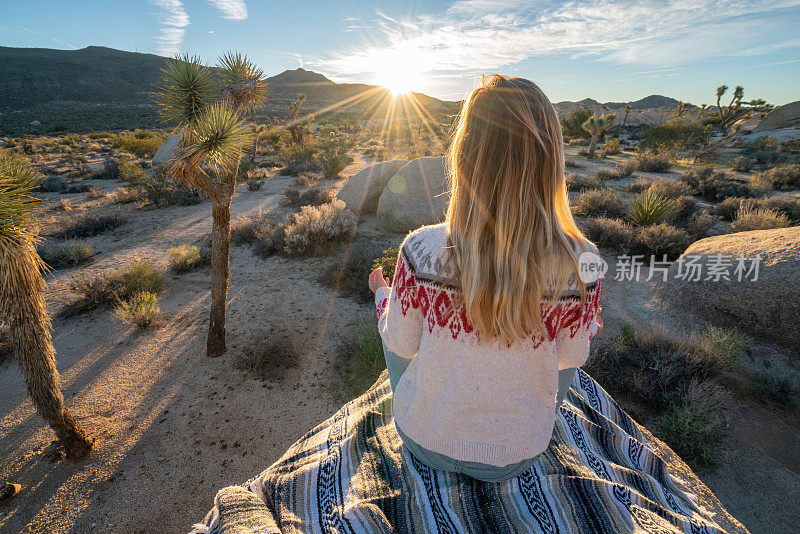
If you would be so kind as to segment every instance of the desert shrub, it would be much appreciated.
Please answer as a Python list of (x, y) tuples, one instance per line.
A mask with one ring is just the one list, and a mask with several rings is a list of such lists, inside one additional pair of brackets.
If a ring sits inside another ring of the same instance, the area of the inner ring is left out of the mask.
[(114, 229), (120, 226), (126, 222), (124, 218), (118, 214), (114, 213), (112, 214), (102, 215), (92, 214), (68, 223), (58, 232), (53, 237), (64, 239), (78, 239), (96, 236)]
[(261, 180), (249, 180), (248, 179), (247, 184), (248, 191), (256, 191), (261, 189), (265, 181)]
[(138, 131), (121, 133), (117, 136), (114, 142), (114, 146), (122, 151), (136, 155), (138, 157), (153, 157), (165, 139), (165, 137), (151, 132)]
[(648, 226), (660, 223), (675, 209), (674, 201), (657, 192), (653, 192), (652, 188), (631, 199), (631, 208), (629, 214), (630, 219), (638, 226)]
[(325, 178), (334, 178), (338, 177), (340, 172), (344, 170), (347, 166), (353, 162), (353, 158), (345, 153), (337, 151), (324, 151), (320, 157), (322, 168), (322, 173)]
[(72, 211), (73, 207), (71, 200), (67, 198), (62, 198), (51, 208), (56, 211)]
[(58, 176), (54, 175), (50, 175), (42, 181), (40, 185), (38, 186), (38, 190), (44, 192), (60, 192), (64, 191), (68, 187), (64, 179)]
[(726, 221), (732, 221), (735, 217), (739, 209), (743, 202), (747, 204), (749, 200), (742, 197), (729, 197), (724, 199), (713, 207), (714, 214), (719, 216)]
[(617, 138), (612, 138), (614, 139), (607, 140), (600, 151), (600, 157), (606, 157), (610, 155), (615, 155), (620, 153), (620, 140)]
[(298, 175), (295, 181), (295, 185), (301, 187), (310, 187), (316, 185), (319, 179), (319, 176), (311, 173), (303, 172)]
[(169, 248), (170, 260), (170, 267), (173, 272), (180, 274), (192, 271), (200, 268), (209, 264), (210, 258), (201, 254), (201, 250), (197, 245), (185, 245)]
[(761, 173), (756, 177), (756, 181), (764, 184), (776, 190), (790, 190), (800, 188), (800, 165), (796, 164), (787, 164), (771, 168)]
[[(561, 124), (563, 135), (570, 138), (577, 139), (589, 139), (590, 135), (582, 126), (592, 114), (591, 110), (584, 108), (576, 108), (559, 118)], [(572, 145), (572, 141), (570, 141), (570, 145)]]
[(733, 232), (741, 232), (755, 230), (764, 230), (788, 227), (790, 223), (787, 216), (774, 210), (761, 208), (755, 208), (749, 205), (742, 205), (737, 212), (735, 219), (731, 223), (731, 228)]
[(717, 464), (721, 443), (724, 436), (722, 418), (716, 413), (701, 404), (684, 403), (671, 407), (659, 417), (657, 435), (685, 461), (694, 469), (699, 470), (709, 469)]
[(377, 378), (386, 367), (382, 341), (379, 332), (375, 327), (374, 318), (365, 320), (354, 335), (341, 336), (337, 353), (337, 360), (341, 366), (347, 397), (351, 398), (361, 393), (374, 383)]
[(712, 202), (716, 202), (721, 201), (728, 197), (754, 197), (755, 191), (744, 182), (723, 172), (716, 172), (710, 167), (703, 168), (691, 169), (681, 175), (680, 179), (699, 194), (703, 199)]
[(636, 152), (635, 159), (637, 165), (637, 169), (643, 172), (662, 173), (668, 172), (672, 165), (670, 154), (662, 151), (640, 151), (642, 150)]
[(81, 314), (103, 306), (129, 300), (137, 293), (148, 293), (159, 294), (165, 287), (166, 283), (163, 275), (154, 268), (149, 260), (133, 260), (129, 267), (115, 273), (88, 278), (75, 279), (70, 286), (71, 290), (79, 295), (78, 299), (66, 305), (58, 315), (64, 317), (69, 317)]
[(296, 176), (304, 172), (317, 172), (320, 168), (320, 164), (314, 157), (314, 147), (310, 146), (306, 146), (288, 145), (281, 153), (282, 158), (286, 163), (284, 167), (278, 173), (284, 175)]
[(758, 371), (753, 373), (752, 380), (754, 386), (762, 399), (766, 402), (782, 406), (790, 405), (796, 402), (797, 389), (789, 376), (768, 369)]
[(129, 184), (127, 194), (114, 196), (117, 203), (127, 203), (137, 201), (141, 201), (156, 207), (161, 207), (175, 205), (194, 205), (203, 201), (206, 197), (200, 190), (182, 183), (176, 182), (162, 173), (150, 177), (137, 165), (123, 164), (120, 168), (120, 178)]
[(671, 151), (690, 149), (698, 149), (707, 145), (711, 137), (711, 130), (698, 120), (673, 119), (661, 124), (647, 127), (641, 135), (641, 147), (654, 151), (665, 149)]
[(605, 168), (601, 168), (596, 171), (594, 177), (595, 179), (602, 182), (604, 181), (617, 179), (621, 178), (614, 170)]
[(649, 189), (654, 182), (646, 178), (639, 177), (635, 180), (633, 184), (628, 185), (625, 189), (626, 190), (633, 193), (641, 193)]
[(693, 196), (682, 196), (672, 200), (673, 206), (673, 210), (666, 216), (665, 221), (677, 226), (682, 226), (686, 225), (693, 214), (695, 210), (696, 202)]
[(151, 292), (144, 291), (134, 293), (129, 299), (120, 301), (115, 311), (116, 316), (121, 320), (126, 323), (132, 324), (143, 330), (144, 330), (155, 324), (160, 314), (160, 310), (157, 301), (157, 295)]
[(737, 328), (724, 328), (708, 325), (705, 331), (699, 333), (694, 336), (697, 343), (708, 356), (722, 367), (732, 368), (737, 366), (741, 357), (743, 356), (748, 346), (748, 344)]
[(760, 208), (771, 210), (784, 214), (792, 221), (796, 221), (800, 220), (800, 200), (778, 196), (774, 196), (756, 201), (756, 205)]
[(602, 217), (588, 218), (580, 222), (581, 228), (587, 238), (597, 244), (598, 246), (621, 252), (627, 252), (631, 247), (635, 240), (636, 235), (635, 230), (630, 224), (619, 219), (613, 219)]
[(89, 187), (87, 191), (86, 192), (86, 197), (89, 199), (96, 199), (101, 198), (105, 196), (104, 192), (98, 188), (94, 187)]
[(281, 202), (284, 205), (296, 207), (305, 206), (315, 206), (328, 203), (334, 200), (335, 194), (331, 188), (311, 188), (303, 191), (298, 187), (294, 185), (286, 186)]
[(587, 190), (580, 193), (576, 200), (575, 207), (575, 212), (581, 215), (591, 216), (620, 217), (624, 216), (626, 211), (618, 194), (614, 191), (610, 189), (597, 189), (593, 190)]
[(705, 211), (701, 214), (695, 214), (690, 217), (686, 223), (685, 228), (686, 230), (695, 241), (709, 236), (711, 230), (717, 222), (719, 222), (720, 218)]
[(649, 189), (652, 193), (661, 195), (667, 198), (676, 198), (687, 195), (692, 195), (694, 192), (688, 184), (682, 181), (672, 178), (666, 178), (664, 179), (653, 182)]
[(621, 178), (628, 177), (632, 175), (634, 171), (638, 168), (638, 161), (634, 158), (628, 158), (615, 166), (615, 171), (617, 175)]
[(120, 168), (123, 164), (124, 160), (116, 158), (107, 158), (104, 163), (103, 171), (95, 176), (95, 178), (100, 179), (116, 180), (120, 179)]
[(732, 167), (734, 171), (743, 172), (750, 172), (752, 169), (752, 161), (744, 156), (738, 156), (734, 158)]
[(91, 245), (81, 240), (72, 240), (62, 243), (46, 243), (38, 247), (39, 256), (52, 268), (58, 270), (77, 266), (86, 262), (92, 257), (93, 253)]
[(390, 280), (393, 279), (396, 267), (399, 251), (399, 247), (392, 247), (394, 248), (389, 248), (383, 251), (379, 257), (375, 259), (372, 265), (372, 269), (382, 268), (383, 275)]
[(567, 187), (569, 191), (581, 191), (589, 189), (598, 189), (604, 187), (597, 179), (578, 173), (568, 173), (565, 177)]
[(147, 174), (142, 167), (130, 162), (123, 162), (118, 164), (117, 169), (117, 175), (119, 179), (129, 184), (134, 185), (147, 181)]
[(649, 254), (659, 257), (666, 255), (669, 257), (675, 257), (680, 255), (692, 241), (688, 233), (667, 223), (662, 223), (644, 227), (639, 231), (638, 238), (639, 243), (646, 249)]
[(796, 140), (781, 142), (775, 137), (769, 136), (762, 136), (743, 147), (741, 153), (756, 164), (764, 166), (787, 163), (800, 163), (800, 143)]
[(567, 159), (565, 161), (565, 168), (572, 169), (581, 168), (582, 166), (573, 160)]
[(330, 244), (340, 241), (352, 235), (355, 230), (357, 223), (356, 218), (353, 213), (345, 208), (345, 204), (339, 199), (316, 207), (304, 205), (299, 213), (291, 214), (283, 227), (283, 252), (288, 255), (297, 255), (321, 252)]
[(288, 369), (298, 367), (302, 354), (302, 348), (297, 334), (282, 331), (261, 335), (253, 336), (253, 340), (236, 357), (236, 368), (249, 373), (255, 378), (259, 380), (275, 379), (280, 380), (284, 378)]

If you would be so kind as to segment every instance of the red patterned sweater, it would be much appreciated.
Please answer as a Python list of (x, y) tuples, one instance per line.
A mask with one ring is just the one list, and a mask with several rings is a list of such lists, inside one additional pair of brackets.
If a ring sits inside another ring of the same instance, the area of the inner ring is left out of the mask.
[(494, 339), (481, 344), (479, 334), (469, 322), (463, 305), (446, 312), (459, 289), (443, 285), (451, 274), (443, 269), (448, 254), (446, 225), (441, 224), (421, 228), (408, 235), (400, 249), (393, 285), (376, 293), (379, 330), (387, 349), (404, 358), (414, 358), (400, 379), (394, 394), (393, 410), (396, 424), (409, 437), (424, 448), (461, 460), (503, 466), (537, 456), (548, 447), (554, 422), (558, 370), (581, 366), (588, 357), (590, 339), (597, 329), (600, 280), (587, 286), (587, 301), (582, 305), (577, 288), (569, 291), (556, 301), (544, 301), (541, 309), (547, 336), (533, 335), (509, 345)]

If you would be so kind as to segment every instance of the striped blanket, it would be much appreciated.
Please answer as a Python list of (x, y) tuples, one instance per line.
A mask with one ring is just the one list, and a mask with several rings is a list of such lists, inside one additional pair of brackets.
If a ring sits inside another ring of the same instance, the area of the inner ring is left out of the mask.
[(223, 489), (216, 495), (213, 508), (192, 532), (196, 534), (239, 533), (480, 533), (493, 532), (568, 533), (670, 533), (674, 532), (705, 533), (726, 532), (715, 523), (714, 514), (700, 505), (654, 449), (651, 436), (641, 429), (587, 373), (579, 370), (557, 417), (551, 445), (524, 474), (503, 483), (486, 483), (461, 475), (437, 471), (421, 463), (403, 448), (391, 415), (391, 390), (386, 373), (362, 396), (350, 402), (292, 446), (281, 459), (246, 484)]

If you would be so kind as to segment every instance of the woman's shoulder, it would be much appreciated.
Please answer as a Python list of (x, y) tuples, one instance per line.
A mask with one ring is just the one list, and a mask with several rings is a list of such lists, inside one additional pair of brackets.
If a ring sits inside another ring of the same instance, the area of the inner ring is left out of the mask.
[(435, 280), (448, 276), (445, 270), (448, 251), (448, 232), (446, 222), (434, 225), (424, 226), (409, 233), (404, 240), (401, 246), (401, 253), (419, 278)]

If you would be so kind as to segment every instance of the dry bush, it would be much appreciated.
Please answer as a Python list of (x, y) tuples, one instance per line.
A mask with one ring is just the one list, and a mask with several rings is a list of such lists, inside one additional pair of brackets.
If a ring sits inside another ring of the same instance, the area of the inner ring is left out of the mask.
[(256, 191), (261, 189), (265, 181), (261, 180), (249, 180), (248, 179), (247, 184), (248, 191)]
[(118, 305), (115, 311), (116, 316), (125, 323), (132, 324), (138, 327), (139, 329), (144, 330), (155, 324), (160, 315), (160, 311), (157, 301), (157, 295), (151, 292), (144, 291), (135, 293), (127, 300), (121, 301)]
[(686, 230), (695, 241), (709, 236), (712, 228), (720, 221), (720, 218), (705, 211), (701, 214), (695, 214), (690, 217), (686, 223), (685, 228)]
[(295, 181), (295, 185), (301, 187), (309, 187), (313, 186), (317, 184), (320, 178), (321, 177), (317, 175), (312, 173), (303, 172), (298, 175)]
[(599, 246), (620, 252), (628, 252), (635, 241), (636, 237), (635, 229), (628, 223), (619, 219), (613, 219), (602, 217), (588, 218), (579, 223), (586, 237)]
[(650, 188), (654, 182), (646, 178), (640, 177), (635, 180), (633, 184), (627, 186), (625, 189), (626, 190), (633, 193), (641, 193)]
[(744, 156), (738, 156), (734, 158), (732, 167), (734, 171), (743, 172), (749, 172), (752, 170), (752, 166), (753, 162), (748, 158)]
[(294, 333), (286, 333), (282, 331), (275, 333), (260, 332), (253, 336), (248, 344), (236, 358), (236, 368), (250, 374), (255, 378), (259, 380), (275, 379), (279, 380), (284, 378), (288, 369), (298, 367), (302, 354), (302, 348), (298, 335)]
[(73, 221), (68, 222), (62, 229), (52, 237), (63, 239), (78, 239), (96, 236), (114, 229), (127, 222), (121, 215), (115, 213), (104, 215), (91, 214)]
[(86, 193), (86, 198), (91, 199), (96, 199), (105, 197), (107, 195), (103, 191), (98, 188), (94, 187), (89, 187)]
[(774, 210), (761, 208), (755, 208), (749, 205), (742, 205), (737, 212), (735, 219), (731, 223), (731, 228), (733, 232), (741, 232), (755, 230), (764, 230), (782, 228), (788, 227), (790, 223), (787, 216)]
[(649, 189), (654, 193), (659, 194), (667, 198), (677, 198), (683, 196), (692, 196), (695, 192), (689, 185), (682, 181), (672, 178), (666, 178), (664, 179), (653, 182)]
[(616, 137), (605, 142), (602, 148), (599, 153), (601, 158), (606, 157), (610, 155), (615, 155), (620, 153), (620, 140)]
[(91, 245), (81, 240), (70, 240), (63, 243), (44, 243), (38, 247), (39, 256), (52, 268), (57, 270), (74, 267), (85, 263), (91, 259), (93, 252)]
[(333, 202), (316, 207), (310, 206), (303, 206), (300, 212), (290, 215), (286, 223), (282, 226), (283, 240), (283, 252), (288, 255), (298, 255), (321, 252), (330, 245), (352, 236), (357, 226), (357, 221), (355, 215), (345, 208), (345, 204), (340, 200), (334, 200)]
[(792, 190), (800, 188), (800, 165), (796, 164), (786, 164), (774, 167), (761, 173), (756, 177), (755, 181), (777, 190)]
[(643, 172), (660, 173), (668, 172), (672, 165), (670, 153), (657, 151), (655, 152), (647, 150), (649, 151), (640, 151), (636, 153), (635, 158), (637, 165), (637, 169)]
[(179, 274), (193, 271), (210, 264), (210, 255), (204, 255), (199, 247), (195, 245), (189, 245), (185, 244), (177, 247), (173, 247), (169, 249), (170, 259), (170, 268), (174, 273)]
[(72, 202), (66, 198), (62, 198), (51, 208), (55, 211), (71, 211), (73, 208)]
[(605, 187), (596, 178), (577, 173), (568, 173), (565, 177), (566, 185), (569, 191), (581, 191), (589, 189), (599, 189)]
[(692, 169), (682, 174), (680, 179), (696, 192), (704, 199), (711, 202), (718, 202), (730, 197), (753, 197), (759, 192), (739, 179), (723, 172), (715, 171), (710, 167), (704, 167), (704, 168)]
[(622, 217), (626, 214), (626, 210), (618, 194), (614, 191), (610, 189), (597, 189), (595, 190), (586, 190), (579, 195), (576, 200), (574, 210), (577, 214), (589, 216)]
[(319, 280), (321, 284), (331, 287), (346, 296), (353, 297), (364, 302), (370, 302), (375, 298), (367, 283), (367, 279), (376, 258), (380, 257), (385, 246), (380, 243), (355, 240), (340, 257), (338, 262), (329, 269), (323, 272)]
[(638, 235), (638, 241), (650, 255), (654, 255), (660, 258), (663, 254), (669, 257), (677, 257), (685, 250), (692, 241), (691, 236), (685, 231), (665, 223), (653, 225), (641, 228)]
[(335, 199), (335, 194), (332, 188), (313, 188), (303, 191), (298, 187), (294, 185), (286, 186), (281, 202), (282, 205), (295, 207), (308, 206), (316, 206), (328, 203)]

